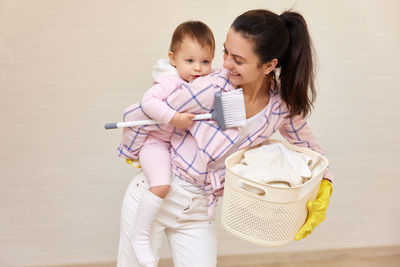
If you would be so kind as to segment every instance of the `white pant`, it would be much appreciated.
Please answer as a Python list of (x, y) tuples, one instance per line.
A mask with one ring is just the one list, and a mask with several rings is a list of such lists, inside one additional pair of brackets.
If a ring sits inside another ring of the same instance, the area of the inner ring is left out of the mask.
[[(193, 185), (182, 185), (172, 181), (170, 191), (163, 203), (151, 229), (151, 246), (155, 255), (157, 255), (161, 245), (163, 234), (166, 233), (169, 243), (173, 261), (175, 267), (215, 267), (217, 260), (217, 250), (216, 229), (215, 222), (209, 222), (207, 207), (209, 198)], [(135, 219), (138, 204), (144, 192), (148, 190), (148, 184), (142, 171), (131, 182), (125, 194), (122, 206), (121, 219), (120, 239), (118, 255), (118, 267), (140, 267), (133, 250), (131, 246), (130, 237)]]

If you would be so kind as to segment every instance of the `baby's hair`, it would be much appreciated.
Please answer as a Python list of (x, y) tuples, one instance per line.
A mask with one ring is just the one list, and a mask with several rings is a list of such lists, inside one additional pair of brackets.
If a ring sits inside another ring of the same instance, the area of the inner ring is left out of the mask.
[(214, 56), (215, 48), (215, 40), (213, 34), (211, 30), (205, 23), (198, 21), (187, 21), (177, 26), (172, 36), (170, 47), (170, 51), (176, 53), (179, 49), (182, 42), (186, 37), (190, 37), (192, 39), (196, 41), (203, 47), (210, 47)]

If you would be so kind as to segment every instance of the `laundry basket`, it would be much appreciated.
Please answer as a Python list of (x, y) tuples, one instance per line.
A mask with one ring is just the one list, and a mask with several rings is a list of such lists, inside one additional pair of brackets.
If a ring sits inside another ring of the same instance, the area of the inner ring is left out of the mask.
[(288, 143), (276, 140), (270, 140), (261, 145), (276, 143), (279, 142), (289, 149), (295, 151), (306, 154), (315, 160), (316, 164), (314, 168), (314, 176), (306, 182), (300, 185), (286, 188), (274, 186), (257, 182), (235, 174), (231, 169), (232, 166), (240, 162), (243, 157), (245, 151), (251, 148), (238, 151), (227, 158), (225, 162), (226, 166), (225, 186), (222, 204), (222, 224), (226, 230), (236, 237), (264, 247), (277, 247), (285, 245), (292, 241), (300, 228), (304, 223), (307, 216), (307, 212), (306, 203), (310, 200), (315, 200), (323, 175), (324, 171), (328, 164), (327, 159), (318, 153), (306, 148), (299, 147)]

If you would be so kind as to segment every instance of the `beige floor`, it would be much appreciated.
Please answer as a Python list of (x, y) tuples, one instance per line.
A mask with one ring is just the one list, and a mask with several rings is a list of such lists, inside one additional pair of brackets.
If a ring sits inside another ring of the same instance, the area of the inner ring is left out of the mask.
[[(240, 255), (222, 256), (218, 258), (218, 263), (217, 267), (400, 267), (400, 246), (391, 246), (389, 247), (375, 247), (328, 250), (300, 252), (278, 253), (247, 255)], [(102, 263), (50, 266), (35, 266), (38, 267), (116, 267), (116, 262)], [(171, 259), (164, 259), (159, 262), (159, 267), (173, 267)]]
[[(218, 267), (300, 267), (317, 267), (321, 266), (326, 267), (382, 267), (400, 266), (400, 246), (391, 246), (389, 247), (377, 247), (359, 248), (313, 251), (285, 253), (279, 253), (259, 255), (246, 255), (226, 257), (220, 257)], [(159, 267), (169, 267), (168, 265)]]
[[(249, 255), (242, 255), (222, 256), (218, 258), (218, 267), (322, 267), (400, 267), (400, 246), (391, 246), (389, 247), (375, 247), (359, 248), (313, 251), (265, 254)], [(160, 261), (159, 267), (174, 267), (170, 259)]]
[[(266, 264), (236, 265), (227, 265), (222, 262), (218, 263), (218, 267), (225, 267), (229, 266), (234, 267), (400, 267), (400, 256), (386, 256), (384, 257), (365, 258), (353, 259), (336, 260), (320, 261), (306, 261), (286, 262)], [(103, 263), (101, 264), (80, 265), (46, 266), (47, 267), (114, 267), (117, 265), (114, 263)], [(173, 267), (173, 265), (169, 262), (163, 261), (158, 267)]]
[(234, 267), (400, 267), (400, 256), (393, 256), (391, 257), (370, 258), (356, 259), (337, 260), (321, 261), (312, 261), (290, 262), (269, 264), (244, 265), (234, 265)]

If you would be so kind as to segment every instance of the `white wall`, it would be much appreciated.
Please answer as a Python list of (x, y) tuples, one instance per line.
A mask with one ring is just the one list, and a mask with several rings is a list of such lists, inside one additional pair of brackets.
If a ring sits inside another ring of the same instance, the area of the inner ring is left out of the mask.
[[(111, 261), (116, 259), (119, 231), (119, 212), (124, 191), (135, 171), (117, 157), (116, 149), (120, 139), (120, 131), (104, 131), (103, 123), (121, 119), (123, 109), (132, 102), (136, 102), (151, 84), (151, 67), (158, 58), (166, 56), (171, 34), (176, 25), (187, 19), (203, 20), (214, 30), (217, 44), (215, 67), (221, 66), (223, 41), (230, 24), (237, 15), (251, 8), (267, 8), (279, 13), (292, 6), (304, 15), (308, 23), (319, 58), (318, 88), (319, 92), (316, 108), (310, 121), (315, 134), (326, 151), (335, 175), (334, 193), (326, 221), (308, 238), (280, 249), (264, 249), (254, 247), (233, 238), (221, 228), (219, 232), (219, 254), (248, 253), (394, 245), (400, 245), (400, 203), (398, 196), (400, 181), (397, 168), (399, 164), (400, 74), (400, 2), (396, 0), (377, 1), (307, 1), (303, 0), (271, 1), (204, 1), (62, 0), (0, 0), (0, 266), (37, 265)], [(168, 249), (163, 249), (162, 257), (168, 257)]]

